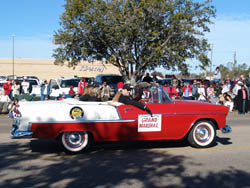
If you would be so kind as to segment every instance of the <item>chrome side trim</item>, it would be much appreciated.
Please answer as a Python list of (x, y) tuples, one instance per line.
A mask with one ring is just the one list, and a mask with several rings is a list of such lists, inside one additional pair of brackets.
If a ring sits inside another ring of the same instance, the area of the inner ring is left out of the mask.
[(228, 133), (232, 132), (232, 128), (229, 126), (227, 125), (223, 128), (221, 128), (221, 132), (224, 133)]
[(121, 115), (120, 112), (117, 107), (114, 108), (116, 109), (119, 119), (121, 119)]
[(224, 114), (226, 113), (218, 112), (208, 112), (204, 113), (160, 113), (158, 114), (167, 115), (196, 115), (194, 114), (199, 115), (207, 115), (214, 114), (212, 115), (219, 114)]
[(112, 122), (110, 123), (116, 122), (120, 123), (120, 122), (124, 123), (131, 122), (137, 122), (137, 120), (131, 119), (127, 120), (84, 120), (68, 121), (51, 121), (35, 122), (29, 122), (33, 124), (34, 123), (44, 124), (53, 123), (93, 123), (108, 122)]
[(29, 131), (23, 131), (15, 130), (17, 131), (13, 132), (13, 136), (11, 136), (11, 139), (28, 138), (31, 138), (33, 134), (33, 132)]

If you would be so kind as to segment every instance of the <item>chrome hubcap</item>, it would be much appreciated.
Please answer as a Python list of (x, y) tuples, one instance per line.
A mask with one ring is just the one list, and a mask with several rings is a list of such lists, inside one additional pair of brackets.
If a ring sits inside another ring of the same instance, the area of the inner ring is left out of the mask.
[(201, 142), (205, 142), (209, 140), (210, 136), (210, 132), (208, 128), (205, 126), (200, 126), (196, 129), (195, 133), (196, 139)]
[(84, 140), (83, 135), (79, 133), (75, 132), (71, 132), (69, 133), (65, 133), (66, 135), (65, 134), (66, 143), (71, 147), (79, 147), (83, 144)]

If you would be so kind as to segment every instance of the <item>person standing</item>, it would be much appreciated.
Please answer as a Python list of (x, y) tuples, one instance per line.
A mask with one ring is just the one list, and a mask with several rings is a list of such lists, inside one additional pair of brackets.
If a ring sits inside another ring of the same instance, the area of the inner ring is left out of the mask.
[(149, 83), (153, 81), (152, 77), (148, 74), (150, 73), (146, 73), (146, 75), (143, 79), (143, 82), (148, 82)]
[(86, 80), (87, 79), (83, 78), (82, 79), (78, 84), (78, 92), (81, 96), (84, 92), (84, 88), (86, 87)]
[(214, 70), (213, 80), (216, 82), (220, 83), (221, 81), (221, 74), (220, 67), (216, 67), (215, 72)]
[(22, 82), (21, 81), (22, 90), (22, 94), (29, 94), (29, 90), (30, 86), (29, 81), (28, 83), (27, 78), (24, 78)]
[(12, 94), (15, 99), (17, 95), (20, 95), (20, 83), (19, 85), (18, 81), (15, 80), (13, 85), (12, 86)]
[(240, 81), (238, 81), (235, 85), (232, 91), (233, 97), (235, 98), (237, 96), (238, 92), (241, 88), (241, 84), (242, 85), (244, 84)]
[(108, 86), (106, 80), (105, 82), (104, 80), (103, 85), (101, 85), (99, 91), (100, 89), (101, 99), (103, 101), (108, 101), (110, 97), (110, 95), (111, 89), (109, 85)]
[(48, 100), (51, 92), (50, 87), (50, 86), (47, 81), (48, 80), (45, 80), (41, 87), (41, 101), (46, 100)]
[(192, 87), (189, 82), (186, 82), (184, 85), (183, 89), (182, 87), (183, 93), (183, 98), (186, 100), (192, 100)]
[(248, 98), (249, 98), (248, 93), (246, 90), (245, 86), (242, 83), (241, 87), (242, 88), (238, 90), (237, 98), (236, 101), (239, 115), (240, 114), (244, 114), (248, 112), (249, 103)]
[(95, 85), (94, 81), (94, 77), (91, 77), (88, 81), (88, 82), (90, 86), (94, 86)]
[(12, 89), (12, 82), (9, 78), (7, 82), (3, 84), (3, 87), (5, 95), (8, 95), (11, 100), (13, 100)]
[(249, 89), (250, 87), (250, 71), (248, 75), (246, 78), (246, 84)]
[(197, 100), (199, 96), (198, 91), (198, 85), (197, 80), (194, 80), (192, 86), (192, 98), (193, 100)]

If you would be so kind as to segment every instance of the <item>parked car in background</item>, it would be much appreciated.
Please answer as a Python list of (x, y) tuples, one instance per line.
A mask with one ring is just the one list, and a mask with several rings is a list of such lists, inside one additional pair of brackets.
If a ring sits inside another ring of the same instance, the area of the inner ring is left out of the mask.
[(122, 76), (113, 74), (100, 74), (96, 76), (94, 82), (96, 86), (98, 86), (102, 85), (104, 81), (110, 86), (111, 90), (111, 96), (112, 98), (115, 94), (117, 90), (117, 83), (120, 82), (124, 82), (124, 78), (123, 80)]
[(36, 77), (32, 77), (34, 78), (24, 76), (22, 77), (17, 77), (13, 80), (16, 80), (21, 86), (21, 84), (25, 78), (28, 83), (29, 81), (30, 87), (30, 94), (33, 95), (40, 96), (41, 94), (40, 87), (41, 89), (40, 85), (41, 87), (41, 81)]
[(4, 89), (3, 88), (3, 85), (6, 81), (7, 83), (7, 77), (5, 76), (0, 76), (0, 90)]
[(7, 77), (5, 76), (0, 76), (0, 81), (5, 80), (7, 80)]
[(64, 94), (68, 94), (71, 85), (72, 86), (73, 86), (74, 91), (77, 91), (78, 83), (80, 82), (81, 78), (77, 77), (65, 78), (61, 77), (63, 78), (55, 79), (51, 79), (49, 82), (51, 90), (51, 92), (50, 96), (53, 97), (59, 97), (59, 96)]
[(4, 89), (3, 88), (3, 84), (7, 81), (0, 80), (0, 90)]
[(164, 78), (166, 79), (158, 80), (157, 83), (159, 83), (161, 85), (167, 84), (170, 85), (172, 81), (172, 78)]

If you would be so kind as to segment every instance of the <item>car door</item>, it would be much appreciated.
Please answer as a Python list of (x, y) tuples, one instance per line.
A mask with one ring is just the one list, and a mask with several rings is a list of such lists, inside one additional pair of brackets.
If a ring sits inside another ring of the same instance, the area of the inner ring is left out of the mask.
[[(124, 123), (121, 128), (121, 135), (126, 136), (132, 139), (139, 140), (159, 140), (164, 139), (168, 136), (167, 132), (168, 126), (173, 126), (172, 123), (174, 112), (174, 103), (168, 103), (162, 104), (156, 103), (154, 104), (146, 104), (146, 106), (150, 109), (153, 114), (153, 116), (149, 115), (147, 112), (140, 109), (134, 106), (130, 105), (122, 105), (117, 107), (120, 114), (121, 119), (126, 120), (134, 120), (133, 123)], [(122, 134), (125, 133), (127, 134)]]
[(150, 89), (150, 94), (146, 100), (145, 104), (151, 111), (153, 115), (146, 114), (147, 112), (136, 107), (131, 105), (124, 105), (118, 106), (118, 110), (122, 120), (134, 120), (134, 124), (127, 124), (123, 125), (124, 130), (126, 128), (130, 130), (131, 134), (136, 138), (134, 139), (143, 140), (156, 140), (165, 139), (168, 135), (168, 127), (173, 125), (173, 116), (175, 112), (175, 104), (169, 97), (167, 93), (160, 88), (155, 87)]
[(58, 97), (60, 93), (59, 85), (57, 81), (55, 79), (51, 79), (49, 83), (51, 89), (51, 93), (50, 96), (53, 97)]

